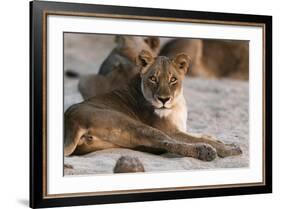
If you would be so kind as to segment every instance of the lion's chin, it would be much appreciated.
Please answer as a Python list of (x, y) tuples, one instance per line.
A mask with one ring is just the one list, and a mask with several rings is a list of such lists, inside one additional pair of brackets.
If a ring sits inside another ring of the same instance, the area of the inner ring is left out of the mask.
[(167, 108), (163, 107), (165, 108), (159, 108), (154, 110), (155, 114), (159, 116), (160, 118), (167, 117), (169, 116), (172, 111), (170, 111), (172, 110)]

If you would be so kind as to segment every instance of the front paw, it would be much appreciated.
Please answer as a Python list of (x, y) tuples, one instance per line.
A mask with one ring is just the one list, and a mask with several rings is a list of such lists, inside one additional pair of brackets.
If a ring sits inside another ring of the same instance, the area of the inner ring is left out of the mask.
[(241, 155), (242, 154), (242, 150), (237, 144), (234, 143), (230, 144), (222, 144), (224, 145), (218, 148), (217, 149), (218, 156), (223, 158), (229, 156)]
[(216, 149), (218, 156), (223, 158), (224, 157), (237, 155), (241, 155), (242, 154), (242, 150), (238, 145), (234, 143), (230, 144), (226, 144), (212, 136), (208, 135), (203, 135), (202, 137), (203, 141), (211, 145)]
[(202, 143), (194, 145), (196, 146), (197, 153), (198, 155), (198, 159), (202, 160), (203, 161), (211, 161), (215, 159), (217, 155), (216, 149), (209, 145), (207, 144)]

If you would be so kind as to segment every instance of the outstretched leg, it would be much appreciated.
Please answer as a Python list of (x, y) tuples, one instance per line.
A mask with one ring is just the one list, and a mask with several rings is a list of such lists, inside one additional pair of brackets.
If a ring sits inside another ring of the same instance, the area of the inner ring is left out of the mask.
[(238, 155), (242, 154), (242, 151), (240, 147), (234, 144), (226, 144), (220, 141), (213, 137), (208, 135), (194, 134), (181, 132), (177, 132), (177, 133), (168, 134), (171, 135), (169, 136), (177, 140), (182, 141), (186, 143), (203, 143), (208, 144), (215, 148), (217, 152), (218, 156), (223, 157), (231, 156), (234, 155)]
[(159, 130), (151, 127), (129, 117), (125, 114), (115, 111), (96, 108), (86, 104), (81, 104), (66, 112), (65, 131), (68, 132), (64, 135), (71, 138), (65, 138), (65, 155), (70, 155), (75, 149), (79, 149), (79, 143), (84, 144), (80, 141), (85, 135), (93, 137), (93, 140), (98, 139), (121, 147), (130, 148), (135, 148), (139, 146), (164, 149), (168, 152), (178, 154), (183, 156), (192, 157), (207, 161), (213, 160), (216, 156), (216, 152), (213, 147), (203, 142), (201, 143), (188, 143), (176, 140)]

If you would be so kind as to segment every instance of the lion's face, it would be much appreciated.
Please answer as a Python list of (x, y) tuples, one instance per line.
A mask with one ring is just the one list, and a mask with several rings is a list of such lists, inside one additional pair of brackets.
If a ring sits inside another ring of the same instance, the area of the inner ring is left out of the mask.
[(190, 59), (187, 55), (183, 54), (178, 54), (175, 58), (171, 59), (164, 57), (152, 57), (150, 53), (146, 51), (142, 51), (137, 59), (137, 63), (140, 68), (140, 72), (142, 80), (141, 86), (143, 95), (148, 102), (152, 104), (155, 109), (169, 109), (173, 107), (177, 100), (182, 94), (182, 83), (186, 73), (190, 64)]

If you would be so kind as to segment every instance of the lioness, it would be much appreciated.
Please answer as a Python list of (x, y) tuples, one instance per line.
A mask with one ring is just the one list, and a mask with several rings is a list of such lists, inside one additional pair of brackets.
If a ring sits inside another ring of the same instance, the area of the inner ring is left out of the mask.
[(116, 47), (114, 48), (108, 56), (103, 62), (99, 70), (98, 74), (87, 75), (80, 78), (78, 88), (84, 99), (86, 99), (98, 95), (106, 93), (126, 85), (138, 72), (136, 68), (135, 61), (138, 55), (142, 50), (146, 50), (155, 56), (158, 55), (160, 43), (159, 38), (155, 37), (148, 37), (126, 36), (117, 35), (115, 38)]
[(247, 41), (216, 40), (206, 39), (173, 39), (163, 46), (160, 52), (161, 56), (173, 57), (179, 53), (185, 53), (191, 56), (192, 60), (192, 67), (188, 75), (193, 76), (198, 76), (210, 78), (220, 78), (225, 77), (237, 79), (247, 80), (249, 77), (249, 45)]
[(184, 156), (192, 157), (207, 161), (213, 160), (216, 156), (224, 157), (232, 155), (237, 155), (242, 153), (240, 148), (233, 144), (225, 144), (209, 136), (186, 133), (187, 108), (183, 94), (183, 90), (182, 83), (188, 70), (190, 63), (190, 58), (184, 54), (179, 54), (172, 59), (165, 57), (153, 57), (150, 52), (143, 50), (137, 58), (137, 64), (139, 72), (125, 87), (100, 96), (93, 97), (81, 103), (73, 105), (65, 112), (64, 123), (64, 155), (67, 156), (73, 154), (85, 154), (93, 151), (110, 148), (119, 147), (134, 149), (142, 148), (153, 149), (158, 149)]

